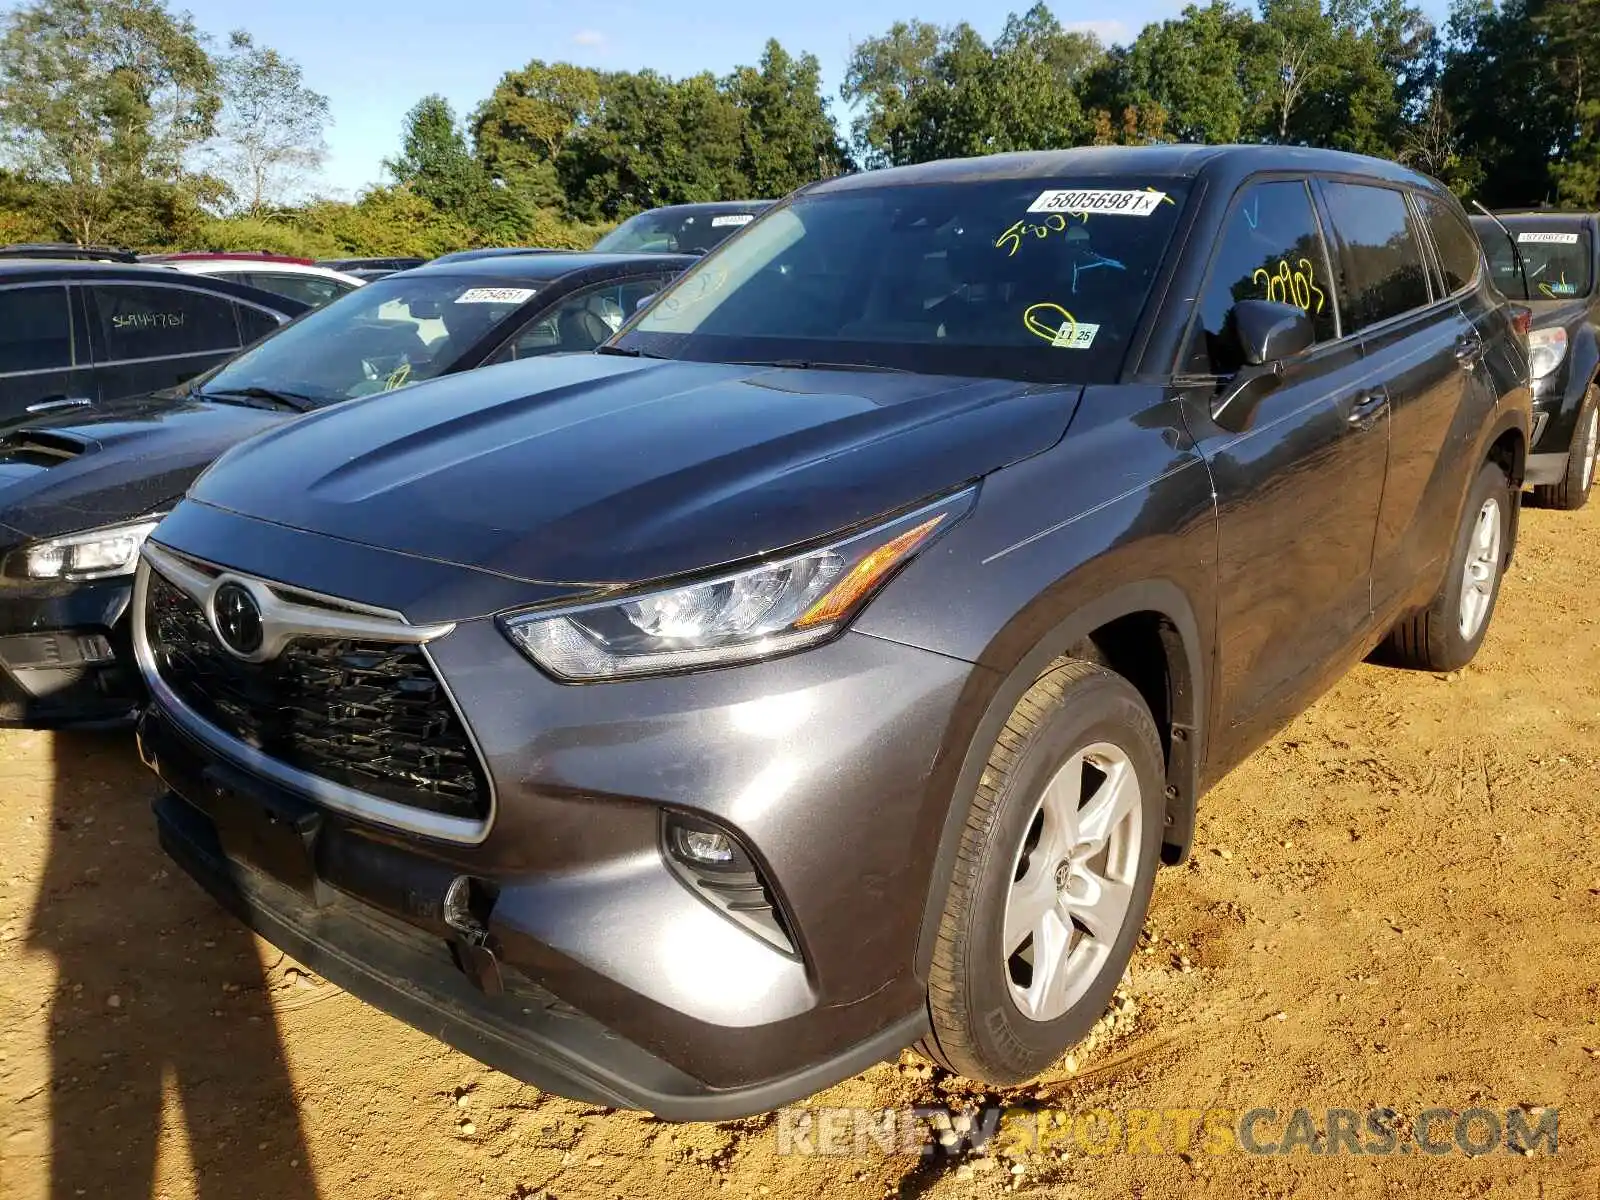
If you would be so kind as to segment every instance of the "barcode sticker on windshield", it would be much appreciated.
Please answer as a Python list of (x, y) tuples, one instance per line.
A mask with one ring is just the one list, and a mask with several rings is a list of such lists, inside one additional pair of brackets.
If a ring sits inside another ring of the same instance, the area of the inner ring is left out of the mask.
[(1518, 235), (1518, 242), (1524, 244), (1546, 244), (1577, 245), (1580, 239), (1578, 233), (1544, 232), (1523, 232)]
[(1028, 212), (1054, 212), (1116, 215), (1146, 217), (1151, 215), (1162, 202), (1168, 199), (1166, 193), (1153, 190), (1050, 190), (1042, 193), (1028, 208)]
[(456, 298), (455, 303), (459, 304), (482, 303), (494, 303), (520, 305), (530, 299), (536, 294), (535, 289), (504, 287), (478, 287), (469, 289)]
[(1091, 348), (1100, 327), (1098, 324), (1068, 323), (1062, 325), (1050, 343), (1053, 348), (1086, 349)]
[(736, 214), (732, 215), (714, 216), (711, 221), (711, 227), (741, 226), (750, 223), (753, 219), (753, 214)]

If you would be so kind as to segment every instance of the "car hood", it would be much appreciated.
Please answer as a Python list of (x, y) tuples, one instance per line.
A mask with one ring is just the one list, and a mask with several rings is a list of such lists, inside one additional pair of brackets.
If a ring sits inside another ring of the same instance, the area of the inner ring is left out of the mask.
[(588, 586), (651, 580), (758, 556), (858, 523), (966, 482), (1055, 444), (1066, 430), (1081, 388), (907, 374), (788, 369), (575, 355), (511, 364), (438, 380), (313, 415), (230, 452), (189, 494), (199, 503), (292, 528), (534, 583)]
[(79, 415), (19, 423), (0, 430), (0, 523), (21, 539), (49, 537), (134, 518), (174, 502), (223, 450), (295, 414), (207, 402), (168, 394), (136, 398), (102, 406)]

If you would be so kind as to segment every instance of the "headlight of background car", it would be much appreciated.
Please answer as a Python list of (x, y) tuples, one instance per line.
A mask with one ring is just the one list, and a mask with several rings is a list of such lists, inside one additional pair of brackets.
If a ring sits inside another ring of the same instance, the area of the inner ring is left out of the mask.
[(1559, 368), (1567, 353), (1568, 337), (1565, 328), (1533, 330), (1529, 335), (1530, 371), (1532, 379), (1537, 380), (1547, 377)]
[(503, 618), (505, 632), (538, 666), (568, 682), (609, 679), (752, 661), (817, 644), (837, 634), (899, 566), (967, 510), (976, 492), (969, 490), (818, 549), (751, 567), (735, 574), (574, 608), (528, 612)]
[(6, 557), (5, 574), (10, 577), (34, 580), (86, 581), (134, 573), (142, 544), (160, 521), (160, 514), (139, 520), (80, 532), (24, 545)]

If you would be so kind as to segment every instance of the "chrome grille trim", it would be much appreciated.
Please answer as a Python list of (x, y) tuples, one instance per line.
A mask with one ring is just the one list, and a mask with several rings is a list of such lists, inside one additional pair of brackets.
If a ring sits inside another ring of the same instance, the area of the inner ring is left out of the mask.
[[(496, 788), (477, 738), (425, 643), (451, 633), (455, 624), (412, 626), (402, 614), (316, 593), (287, 584), (246, 575), (182, 556), (146, 541), (135, 577), (132, 605), (134, 651), (141, 674), (166, 715), (188, 735), (239, 766), (330, 809), (392, 829), (459, 844), (476, 845), (485, 840), (497, 813)], [(428, 812), (330, 781), (279, 761), (226, 732), (191, 709), (160, 676), (145, 624), (150, 573), (154, 571), (201, 606), (209, 625), (213, 619), (207, 599), (223, 581), (234, 581), (249, 589), (263, 609), (287, 614), (282, 627), (295, 629), (294, 636), (351, 637), (415, 644), (427, 661), (477, 757), (487, 788), (487, 808), (481, 820)]]

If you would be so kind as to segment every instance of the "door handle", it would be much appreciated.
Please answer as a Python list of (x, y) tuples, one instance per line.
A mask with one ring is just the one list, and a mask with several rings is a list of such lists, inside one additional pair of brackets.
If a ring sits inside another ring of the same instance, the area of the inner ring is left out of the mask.
[(92, 406), (93, 400), (86, 398), (74, 398), (60, 397), (39, 402), (27, 406), (24, 411), (30, 414), (40, 414), (65, 409), (78, 408)]
[(1369, 424), (1379, 415), (1390, 401), (1386, 390), (1381, 389), (1358, 397), (1353, 404), (1347, 419), (1351, 425), (1362, 426)]
[(1485, 342), (1477, 335), (1464, 335), (1455, 343), (1455, 356), (1458, 363), (1464, 370), (1470, 372), (1475, 371), (1485, 352)]

